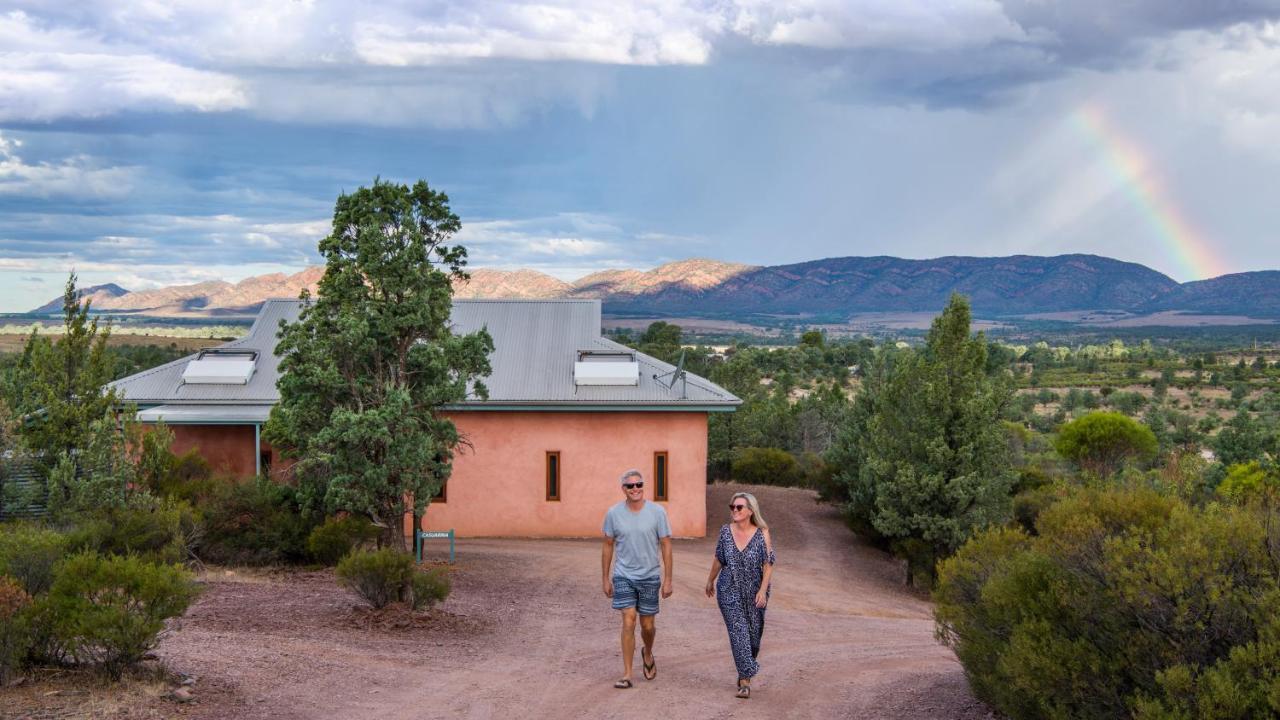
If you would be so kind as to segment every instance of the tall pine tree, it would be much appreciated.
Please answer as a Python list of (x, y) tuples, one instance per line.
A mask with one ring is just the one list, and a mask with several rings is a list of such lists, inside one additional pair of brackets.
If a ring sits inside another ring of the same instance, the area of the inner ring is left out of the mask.
[(391, 546), (405, 549), (402, 519), (410, 510), (419, 515), (449, 476), (459, 433), (440, 407), (465, 400), (469, 389), (480, 397), (488, 395), (480, 379), (490, 372), (488, 357), (494, 346), (486, 331), (454, 336), (449, 327), (453, 277), (464, 277), (465, 248), (446, 244), (461, 227), (444, 194), (431, 190), (424, 181), (411, 187), (379, 181), (337, 199), (331, 234), (319, 243), (327, 266), (314, 301), (308, 300), (297, 323), (282, 324), (277, 352), (281, 357), (280, 402), (274, 407), (264, 437), (276, 447), (298, 459), (296, 470), (304, 504), (328, 512), (343, 510), (366, 515), (383, 527)]
[(1014, 479), (1000, 418), (1003, 407), (1011, 400), (1011, 389), (1004, 377), (988, 375), (986, 368), (987, 344), (982, 334), (970, 336), (970, 307), (965, 297), (953, 295), (945, 311), (934, 321), (922, 351), (882, 358), (870, 369), (847, 426), (828, 458), (839, 467), (837, 477), (847, 488), (852, 517), (890, 542), (911, 563), (911, 577), (933, 581), (935, 560), (953, 553), (975, 530), (1007, 518)]

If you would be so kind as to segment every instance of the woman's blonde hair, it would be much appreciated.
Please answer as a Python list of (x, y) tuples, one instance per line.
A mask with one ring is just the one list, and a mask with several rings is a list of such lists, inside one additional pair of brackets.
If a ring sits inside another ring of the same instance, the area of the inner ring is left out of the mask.
[(744, 499), (751, 511), (751, 523), (757, 527), (764, 529), (768, 529), (768, 525), (761, 515), (758, 502), (754, 495), (744, 492), (734, 493), (731, 499), (730, 503), (739, 498)]

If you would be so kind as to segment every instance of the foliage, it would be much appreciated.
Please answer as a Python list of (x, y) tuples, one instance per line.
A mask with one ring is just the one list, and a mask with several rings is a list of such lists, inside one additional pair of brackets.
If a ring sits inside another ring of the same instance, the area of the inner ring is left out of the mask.
[(798, 471), (796, 458), (786, 451), (775, 448), (766, 448), (748, 447), (739, 449), (733, 461), (732, 471), (735, 481), (751, 484), (791, 486), (797, 484), (801, 477)]
[(87, 438), (99, 432), (103, 419), (112, 415), (118, 401), (113, 390), (103, 388), (113, 377), (114, 362), (106, 347), (111, 328), (109, 324), (100, 329), (96, 318), (90, 319), (90, 301), (80, 302), (75, 288), (76, 276), (72, 272), (65, 286), (63, 300), (64, 329), (61, 337), (52, 342), (33, 331), (16, 366), (5, 384), (10, 408), (29, 419), (20, 426), (24, 443), (45, 473), (52, 472), (57, 463), (71, 463), (74, 472), (85, 459), (73, 452), (82, 447)]
[(337, 565), (336, 574), (340, 582), (358, 595), (377, 610), (393, 602), (401, 599), (407, 587), (411, 588), (415, 573), (413, 556), (391, 548), (373, 551), (356, 551), (346, 556)]
[(317, 523), (300, 508), (297, 489), (259, 477), (249, 481), (219, 480), (210, 483), (207, 494), (198, 501), (203, 520), (204, 532), (197, 553), (205, 561), (218, 563), (260, 565), (305, 561), (310, 556), (306, 541)]
[(1228, 466), (1259, 460), (1268, 454), (1275, 455), (1279, 438), (1248, 412), (1239, 412), (1223, 427), (1214, 439), (1213, 448), (1218, 460)]
[(480, 379), (488, 373), (492, 341), (486, 331), (456, 337), (449, 328), (453, 278), (464, 277), (465, 248), (446, 244), (461, 225), (449, 208), (447, 196), (419, 181), (413, 188), (377, 180), (373, 185), (337, 199), (331, 234), (319, 244), (327, 265), (315, 301), (306, 303), (297, 322), (282, 325), (277, 353), (281, 356), (280, 402), (273, 409), (264, 435), (270, 444), (294, 457), (303, 501), (311, 508), (366, 514), (382, 527), (392, 545), (403, 548), (402, 518), (409, 511), (419, 514), (447, 480), (459, 436), (453, 423), (438, 411), (441, 406), (488, 394)]
[[(1011, 718), (1213, 717), (1258, 717), (1253, 711), (1274, 701), (1275, 664), (1247, 668), (1244, 660), (1272, 657), (1279, 651), (1274, 617), (1280, 548), (1276, 540), (1274, 510), (1213, 505), (1201, 509), (1152, 489), (1080, 489), (1039, 513), (1034, 537), (1019, 529), (994, 528), (981, 533), (940, 565), (935, 614), (939, 638), (955, 650), (977, 695)], [(1221, 712), (1176, 714), (1172, 709), (1189, 707), (1212, 711), (1212, 697), (1230, 698), (1247, 712)]]
[(0, 573), (0, 689), (7, 683), (14, 670), (30, 650), (32, 642), (29, 617), (27, 610), (31, 604), (31, 597), (18, 582)]
[(51, 514), (58, 517), (105, 508), (124, 508), (137, 501), (145, 501), (145, 493), (139, 493), (138, 468), (128, 450), (126, 439), (131, 430), (120, 431), (113, 413), (108, 413), (89, 425), (75, 450), (64, 452), (50, 473), (48, 479), (48, 509)]
[(1055, 443), (1055, 449), (1064, 457), (1075, 463), (1084, 470), (1100, 477), (1110, 476), (1126, 462), (1146, 462), (1155, 456), (1158, 445), (1156, 438), (1150, 429), (1120, 413), (1110, 412), (1093, 412), (1064, 425)]
[(946, 309), (934, 322), (922, 351), (881, 358), (864, 380), (863, 392), (856, 398), (843, 431), (827, 459), (838, 468), (836, 477), (848, 487), (848, 505), (855, 527), (871, 526), (882, 537), (894, 539), (917, 564), (924, 563), (924, 578), (932, 577), (934, 560), (952, 553), (976, 530), (1008, 518), (1014, 476), (1010, 468), (1008, 440), (998, 420), (1012, 393), (1004, 378), (986, 374), (986, 340), (981, 333), (971, 338), (969, 304), (962, 296), (954, 296)]
[(340, 518), (329, 518), (325, 523), (314, 528), (307, 539), (308, 551), (315, 561), (331, 566), (361, 545), (375, 540), (380, 532), (364, 517), (348, 516)]
[(46, 592), (53, 583), (56, 565), (66, 553), (67, 537), (57, 532), (27, 523), (0, 523), (0, 574), (13, 578), (28, 595), (37, 596)]
[(434, 568), (423, 572), (415, 572), (411, 581), (412, 593), (411, 605), (414, 610), (428, 609), (437, 603), (446, 599), (451, 591), (451, 581), (447, 570), (439, 568)]
[(92, 664), (117, 679), (124, 669), (142, 659), (143, 655), (157, 644), (165, 620), (183, 614), (196, 595), (196, 588), (187, 572), (171, 565), (148, 562), (135, 556), (101, 556), (91, 551), (70, 556), (65, 560), (48, 595), (41, 600), (52, 623), (52, 632), (70, 659), (80, 663)]
[(96, 512), (85, 513), (77, 517), (74, 528), (67, 535), (67, 546), (72, 551), (89, 551), (104, 555), (133, 555), (149, 561), (168, 563), (182, 562), (192, 556), (198, 533), (198, 521), (192, 507), (182, 502), (154, 500), (134, 507), (122, 508), (106, 507)]
[(1265, 467), (1255, 460), (1247, 463), (1236, 464), (1227, 468), (1226, 476), (1218, 486), (1217, 492), (1226, 499), (1238, 502), (1261, 496), (1268, 492), (1273, 493), (1280, 489), (1280, 475), (1274, 467)]

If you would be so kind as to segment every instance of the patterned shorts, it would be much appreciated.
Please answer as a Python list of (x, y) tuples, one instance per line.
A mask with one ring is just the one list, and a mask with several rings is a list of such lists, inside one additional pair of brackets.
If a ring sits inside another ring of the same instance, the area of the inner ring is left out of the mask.
[(613, 587), (612, 607), (616, 610), (620, 610), (633, 607), (637, 609), (638, 614), (648, 616), (656, 615), (659, 611), (659, 593), (662, 580), (658, 577), (639, 580), (632, 580), (619, 576), (612, 577)]

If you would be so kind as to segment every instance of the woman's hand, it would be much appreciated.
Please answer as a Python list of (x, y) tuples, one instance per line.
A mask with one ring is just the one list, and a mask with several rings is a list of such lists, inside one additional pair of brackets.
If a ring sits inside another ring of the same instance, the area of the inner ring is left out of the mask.
[(766, 607), (767, 603), (767, 597), (766, 588), (762, 586), (755, 596), (755, 607), (762, 609)]
[(706, 597), (710, 598), (714, 596), (714, 580), (708, 580), (705, 589)]

